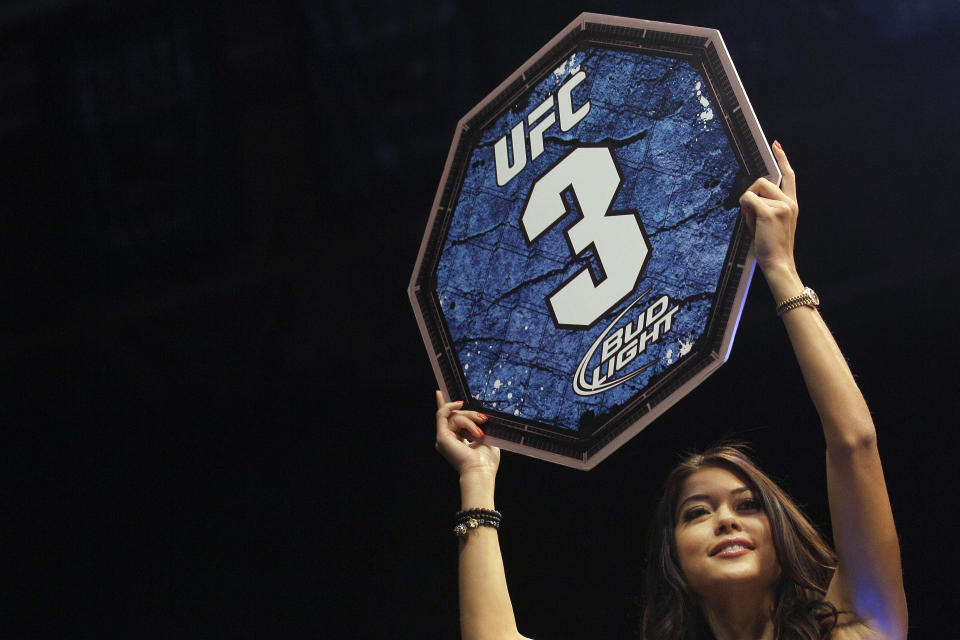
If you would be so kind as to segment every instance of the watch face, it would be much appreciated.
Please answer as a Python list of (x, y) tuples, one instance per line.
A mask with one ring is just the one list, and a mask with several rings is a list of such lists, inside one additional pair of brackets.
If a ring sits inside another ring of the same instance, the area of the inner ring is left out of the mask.
[(814, 290), (808, 287), (804, 291), (810, 298), (814, 304), (814, 305), (819, 306), (820, 304), (820, 300), (818, 296)]

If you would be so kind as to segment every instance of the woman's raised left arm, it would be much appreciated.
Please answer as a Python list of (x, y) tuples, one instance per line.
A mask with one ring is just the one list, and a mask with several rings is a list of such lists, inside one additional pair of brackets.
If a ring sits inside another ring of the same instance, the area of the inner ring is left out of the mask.
[[(887, 638), (905, 638), (907, 631), (907, 609), (903, 583), (899, 544), (878, 450), (876, 430), (869, 409), (839, 348), (817, 309), (809, 306), (800, 306), (782, 314), (782, 318), (811, 398), (821, 419), (826, 443), (827, 482), (834, 542), (839, 559), (838, 568), (827, 594), (827, 599), (841, 609), (851, 610), (869, 626)], [(763, 178), (753, 184), (741, 198), (741, 210), (754, 237), (755, 254), (775, 300), (779, 303), (801, 294), (804, 288), (794, 263), (793, 244), (798, 211), (795, 176), (779, 143), (774, 142), (773, 151), (783, 174), (780, 188)]]

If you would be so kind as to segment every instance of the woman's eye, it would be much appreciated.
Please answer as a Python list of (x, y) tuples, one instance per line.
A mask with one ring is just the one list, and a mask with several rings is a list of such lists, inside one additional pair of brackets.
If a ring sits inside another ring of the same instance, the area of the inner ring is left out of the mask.
[(739, 508), (742, 510), (758, 510), (761, 508), (758, 500), (754, 499), (746, 499), (740, 503)]
[(694, 507), (684, 512), (684, 521), (691, 521), (707, 513), (706, 509), (702, 507)]

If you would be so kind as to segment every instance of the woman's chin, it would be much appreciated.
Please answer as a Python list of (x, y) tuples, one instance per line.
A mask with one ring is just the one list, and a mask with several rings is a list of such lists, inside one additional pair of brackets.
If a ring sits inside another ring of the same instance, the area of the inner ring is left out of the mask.
[(695, 585), (691, 585), (694, 591), (702, 596), (709, 598), (729, 595), (732, 590), (740, 591), (759, 592), (771, 591), (776, 584), (777, 576), (766, 576), (757, 571), (756, 567), (746, 566), (744, 567), (726, 567), (721, 571), (714, 572), (709, 576), (704, 576), (704, 580), (700, 581)]

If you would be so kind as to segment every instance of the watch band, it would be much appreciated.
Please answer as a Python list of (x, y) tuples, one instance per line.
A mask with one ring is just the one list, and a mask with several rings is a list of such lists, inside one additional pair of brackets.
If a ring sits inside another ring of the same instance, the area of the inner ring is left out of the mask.
[(798, 295), (787, 299), (777, 305), (776, 310), (778, 317), (787, 312), (800, 307), (807, 306), (817, 310), (820, 304), (819, 297), (812, 288), (807, 287)]

